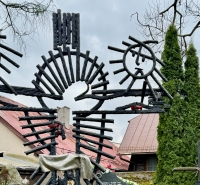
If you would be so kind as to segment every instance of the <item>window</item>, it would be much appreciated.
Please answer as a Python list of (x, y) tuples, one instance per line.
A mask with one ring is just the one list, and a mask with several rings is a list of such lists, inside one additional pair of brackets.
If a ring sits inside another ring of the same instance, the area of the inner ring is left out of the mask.
[(149, 157), (148, 160), (148, 171), (156, 171), (157, 164), (158, 162), (157, 157)]
[(136, 171), (145, 171), (145, 161), (141, 160), (142, 161), (137, 161), (136, 166)]

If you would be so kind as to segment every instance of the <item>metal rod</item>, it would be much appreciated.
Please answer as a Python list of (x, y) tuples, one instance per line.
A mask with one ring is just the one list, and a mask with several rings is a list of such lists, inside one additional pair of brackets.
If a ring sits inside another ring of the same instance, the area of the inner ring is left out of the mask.
[(78, 138), (85, 141), (93, 143), (98, 145), (102, 145), (104, 147), (108, 148), (113, 149), (113, 147), (109, 145), (95, 141), (82, 136), (75, 135), (71, 135), (75, 138)]
[(0, 80), (13, 94), (17, 95), (18, 93), (11, 87), (13, 86), (11, 86), (1, 77), (0, 76)]
[(0, 39), (6, 39), (6, 35), (0, 35)]
[(59, 144), (57, 143), (55, 141), (38, 147), (36, 147), (30, 150), (23, 152), (27, 155), (28, 155), (35, 152), (46, 148), (54, 145), (55, 145)]
[[(62, 48), (58, 48), (59, 53), (63, 67), (65, 75), (67, 81), (69, 86), (72, 84), (70, 78), (66, 64), (66, 62), (61, 49)], [(67, 89), (67, 86), (66, 87)]]
[(41, 170), (40, 166), (38, 167), (37, 167), (30, 177), (31, 180), (35, 180), (34, 179), (40, 171)]
[(87, 121), (96, 122), (102, 122), (103, 121), (107, 123), (114, 123), (114, 120), (112, 119), (106, 119), (96, 118), (92, 118), (78, 117), (73, 117), (73, 120)]
[(40, 178), (34, 185), (40, 185), (48, 175), (49, 173), (50, 172), (47, 172), (43, 173), (43, 174)]
[(99, 81), (106, 77), (109, 73), (107, 72), (105, 73), (103, 73), (102, 76), (99, 77), (98, 80)]
[(41, 93), (45, 93), (45, 92), (39, 84), (34, 80), (32, 80), (32, 82), (36, 89), (37, 88)]
[[(52, 51), (49, 51), (49, 53), (54, 64), (58, 74), (63, 84), (66, 89), (68, 88), (68, 86), (63, 75), (59, 66), (54, 56)], [(59, 85), (62, 91), (65, 92), (65, 89), (63, 88), (64, 87)]]
[(166, 82), (168, 81), (166, 77), (155, 67), (155, 70), (160, 77)]
[(125, 51), (125, 50), (114, 47), (110, 46), (108, 46), (108, 49), (119, 52), (124, 53)]
[(90, 84), (94, 81), (96, 77), (100, 72), (100, 69), (101, 71), (104, 66), (104, 63), (101, 63), (100, 65), (96, 70), (88, 81), (88, 84)]
[(12, 106), (14, 107), (8, 106), (0, 106), (0, 110), (4, 110), (17, 111), (22, 111), (37, 112), (44, 112), (53, 113), (57, 113), (57, 109), (42, 108), (27, 107), (18, 107)]
[(128, 94), (135, 81), (135, 78), (133, 78), (131, 82), (125, 92), (125, 94)]
[(35, 120), (50, 119), (55, 119), (58, 117), (55, 115), (43, 115), (39, 116), (31, 116), (19, 117), (19, 121), (28, 120)]
[(161, 113), (165, 112), (163, 107), (163, 109), (161, 109), (156, 107), (152, 107), (152, 109), (146, 110), (133, 110), (135, 111), (129, 110), (101, 110), (103, 111), (99, 110), (85, 111), (72, 111), (72, 114), (105, 114), (103, 113), (108, 114), (146, 114)]
[(0, 47), (7, 50), (8, 51), (9, 51), (14, 54), (20, 57), (24, 56), (20, 53), (4, 45), (0, 43)]
[(25, 146), (37, 143), (43, 141), (51, 139), (56, 137), (58, 136), (53, 135), (43, 138), (35, 140), (28, 142), (23, 143), (24, 147)]
[(30, 133), (25, 134), (21, 135), (25, 138), (26, 137), (28, 137), (39, 134), (49, 133), (55, 130), (53, 129), (44, 129), (46, 130), (34, 131)]
[(128, 73), (119, 83), (121, 86), (130, 76)]
[(48, 121), (50, 122), (39, 123), (27, 125), (21, 125), (22, 129), (30, 128), (33, 127), (37, 127), (44, 126), (52, 124), (52, 121)]
[(55, 84), (55, 83), (49, 76), (42, 68), (40, 65), (35, 66), (39, 69), (39, 70), (51, 84), (60, 95), (62, 95), (63, 94), (59, 87)]
[[(51, 94), (55, 95), (55, 93), (48, 85), (40, 76), (38, 73), (35, 73), (35, 75), (37, 79), (37, 81), (39, 81), (45, 86), (43, 87), (47, 87), (46, 88)], [(36, 83), (39, 85), (37, 82)], [(33, 81), (32, 80), (32, 82), (33, 82)], [(35, 84), (34, 83), (34, 85), (35, 85)]]
[(98, 57), (96, 55), (92, 63), (87, 75), (85, 81), (87, 82), (88, 81), (90, 77), (94, 67), (97, 61)]
[(91, 86), (91, 89), (95, 89), (101, 87), (101, 86), (105, 86), (105, 85), (109, 84), (109, 81), (103, 81), (105, 82), (98, 83), (96, 84)]
[(16, 67), (19, 68), (20, 66), (8, 57), (2, 53), (0, 55), (6, 60)]
[[(113, 130), (109, 128), (99, 127), (91, 125), (79, 124), (80, 127), (93, 129), (100, 130), (108, 131), (109, 132), (113, 132)], [(76, 122), (75, 124), (74, 122), (73, 126), (77, 126)]]
[(110, 64), (123, 63), (123, 59), (118, 59), (120, 60), (110, 60), (109, 62)]
[(113, 138), (109, 136), (106, 136), (98, 134), (91, 132), (89, 132), (77, 129), (73, 129), (72, 131), (78, 133), (87, 135), (99, 138), (103, 138), (108, 140), (112, 140)]
[(57, 49), (58, 39), (58, 35), (57, 31), (58, 27), (57, 20), (57, 13), (53, 13), (52, 15), (53, 17), (52, 21), (53, 19), (53, 47), (55, 51)]
[(70, 48), (68, 46), (67, 48), (67, 52), (68, 58), (69, 66), (71, 77), (72, 83), (76, 82), (75, 81), (75, 79), (73, 69), (72, 60), (70, 52)]
[(3, 69), (9, 74), (12, 72), (7, 68), (1, 63), (0, 62), (0, 67)]
[(62, 45), (62, 32), (61, 19), (61, 11), (59, 8), (57, 11), (57, 20), (58, 28), (57, 26), (58, 34), (58, 45)]
[(123, 68), (118, 70), (117, 70), (112, 73), (117, 74), (125, 71), (125, 68)]
[[(52, 68), (47, 60), (45, 56), (40, 57), (42, 58), (50, 72), (54, 78), (58, 85), (62, 91), (63, 92), (65, 92), (65, 90), (57, 76)], [(55, 58), (50, 55), (52, 60), (55, 60), (52, 58)]]
[(81, 81), (84, 81), (85, 79), (85, 74), (88, 62), (90, 51), (86, 51), (86, 54), (85, 59), (83, 65), (81, 76)]
[(69, 13), (68, 12), (66, 17), (67, 25), (67, 44), (71, 44), (71, 14)]

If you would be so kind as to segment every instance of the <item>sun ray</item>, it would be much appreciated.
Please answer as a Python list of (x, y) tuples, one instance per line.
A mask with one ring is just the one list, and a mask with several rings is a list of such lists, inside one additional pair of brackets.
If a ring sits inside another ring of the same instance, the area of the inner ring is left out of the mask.
[(130, 76), (128, 73), (119, 83), (121, 86)]
[(95, 89), (102, 86), (109, 84), (109, 81), (103, 81), (105, 82), (98, 83), (91, 86), (91, 89)]
[(125, 71), (125, 68), (123, 68), (118, 70), (117, 70), (112, 73), (117, 74)]
[(166, 82), (168, 81), (166, 77), (155, 67), (155, 70), (160, 77)]
[(96, 77), (100, 72), (103, 68), (105, 66), (104, 63), (101, 63), (97, 69), (96, 70), (88, 81), (88, 84), (90, 84), (94, 81)]
[(36, 89), (38, 89), (40, 92), (45, 93), (45, 92), (41, 86), (39, 85), (38, 84), (35, 80), (32, 80), (32, 82)]
[[(38, 75), (38, 73), (35, 73), (35, 76), (36, 76), (38, 82), (41, 82), (51, 94), (54, 94), (55, 95), (54, 91), (48, 86), (48, 84)], [(39, 88), (41, 88), (41, 86), (39, 85), (40, 84), (35, 82), (35, 80), (32, 81), (33, 84), (38, 87), (39, 86)], [(37, 85), (36, 85), (37, 84)]]
[(102, 73), (104, 74), (98, 78), (98, 81), (102, 80), (104, 78), (108, 75), (110, 74), (107, 72), (106, 73)]
[(15, 88), (13, 88), (1, 77), (0, 76), (0, 80), (13, 94), (17, 95), (18, 93), (13, 89)]
[[(65, 88), (69, 87), (68, 86), (63, 75), (59, 66), (55, 57), (54, 56), (52, 51), (49, 51), (50, 56), (53, 62), (55, 67), (56, 67), (57, 72)], [(65, 89), (64, 88), (64, 92), (62, 88), (62, 90), (64, 93)]]
[(9, 74), (11, 73), (11, 71), (1, 63), (0, 62), (0, 67), (3, 69)]
[(88, 62), (89, 58), (90, 51), (86, 51), (85, 59), (84, 62), (81, 75), (81, 81), (84, 81), (85, 79), (85, 74)]
[(151, 76), (158, 85), (165, 93), (172, 101), (173, 98), (172, 97), (167, 91), (160, 83), (155, 77), (152, 72)]
[(85, 81), (88, 81), (90, 77), (94, 67), (97, 61), (98, 57), (96, 55), (92, 63), (88, 73), (86, 77)]
[(110, 60), (109, 62), (110, 64), (123, 63), (123, 59), (118, 59), (120, 60)]
[(108, 49), (119, 52), (124, 53), (125, 51), (125, 50), (114, 47), (110, 46), (108, 46)]
[(68, 68), (67, 68), (65, 59), (62, 52), (61, 48), (59, 47), (58, 49), (60, 58), (62, 63), (63, 68), (65, 75), (66, 78), (69, 86), (72, 84), (70, 78), (68, 71)]
[(67, 53), (68, 57), (69, 66), (71, 77), (72, 83), (75, 83), (75, 79), (73, 69), (72, 60), (70, 52), (70, 48), (69, 47), (65, 48), (67, 49)]
[(4, 45), (0, 43), (0, 47), (7, 50), (8, 51), (20, 57), (24, 56), (20, 53)]
[(50, 83), (61, 96), (63, 93), (61, 90), (51, 78), (50, 76), (49, 78), (49, 76), (43, 69), (40, 65), (35, 66), (40, 70), (38, 71), (44, 75), (44, 76)]
[[(6, 60), (16, 67), (19, 68), (20, 66), (8, 57), (2, 53), (0, 53), (0, 57), (4, 58)], [(0, 60), (1, 60), (1, 59), (0, 58)]]
[(147, 84), (146, 79), (143, 83), (142, 92), (141, 99), (141, 103), (143, 103), (144, 98)]
[(65, 90), (57, 76), (52, 68), (47, 60), (45, 56), (40, 57), (42, 58), (47, 67), (51, 73), (53, 77), (62, 91), (63, 93)]
[(125, 92), (127, 94), (128, 94), (136, 79), (134, 77), (131, 82)]
[(158, 100), (157, 96), (149, 81), (147, 77), (146, 80), (146, 81), (149, 88), (152, 93), (153, 96), (156, 102)]

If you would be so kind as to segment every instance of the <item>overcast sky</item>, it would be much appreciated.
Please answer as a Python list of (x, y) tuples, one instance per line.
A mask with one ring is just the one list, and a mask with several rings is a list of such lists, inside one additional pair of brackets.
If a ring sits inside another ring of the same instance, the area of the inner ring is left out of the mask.
[[(130, 81), (120, 86), (119, 82), (125, 75), (114, 75), (113, 71), (121, 68), (120, 67), (109, 64), (109, 60), (121, 59), (122, 54), (107, 49), (108, 45), (120, 48), (125, 48), (127, 47), (122, 45), (122, 41), (127, 41), (131, 43), (128, 38), (129, 34), (139, 40), (143, 41), (144, 37), (139, 33), (135, 19), (130, 20), (131, 15), (137, 11), (142, 14), (148, 6), (148, 0), (140, 1), (136, 0), (64, 0), (60, 0), (55, 2), (57, 8), (61, 9), (62, 13), (80, 13), (80, 22), (81, 48), (81, 52), (84, 53), (88, 50), (90, 51), (90, 56), (93, 57), (98, 56), (98, 63), (105, 62), (104, 72), (108, 71), (109, 75), (108, 79), (110, 82), (108, 89), (115, 89), (126, 88)], [(41, 57), (43, 55), (49, 57), (48, 51), (53, 49), (53, 45), (52, 30), (44, 30), (35, 35), (34, 41), (28, 40), (27, 56), (22, 58), (11, 56), (20, 66), (19, 70), (10, 66), (12, 73), (8, 76), (1, 68), (1, 76), (11, 85), (29, 87), (34, 87), (31, 82), (35, 78), (34, 75), (38, 70), (36, 67), (37, 64), (43, 65)], [(58, 106), (67, 106), (71, 108), (71, 110), (89, 110), (91, 107), (92, 101), (88, 100), (79, 102), (75, 102), (73, 98), (77, 95), (81, 94), (86, 88), (84, 82), (79, 82), (73, 85), (64, 93), (64, 100), (60, 101), (53, 101), (49, 102), (49, 107), (54, 108)], [(134, 115), (109, 115), (109, 117), (115, 120), (114, 125), (109, 125), (109, 127), (113, 128), (113, 141), (117, 142), (121, 142), (122, 139), (127, 127), (129, 120), (136, 116)], [(132, 98), (123, 98), (106, 101), (101, 110), (114, 110), (115, 107), (124, 105), (136, 101), (133, 96)], [(1, 94), (28, 106), (40, 107), (40, 104), (38, 103), (36, 98)], [(17, 47), (7, 35), (6, 45), (14, 49)]]

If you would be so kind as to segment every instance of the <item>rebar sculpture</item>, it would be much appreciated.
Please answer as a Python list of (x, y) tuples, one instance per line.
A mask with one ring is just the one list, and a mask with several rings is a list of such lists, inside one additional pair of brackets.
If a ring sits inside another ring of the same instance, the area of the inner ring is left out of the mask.
[[(164, 67), (164, 63), (155, 56), (148, 44), (157, 42), (155, 41), (139, 41), (129, 35), (129, 39), (134, 42), (133, 44), (122, 41), (122, 43), (127, 46), (126, 50), (108, 46), (108, 49), (122, 53), (121, 59), (113, 60), (109, 64), (122, 64), (122, 68), (114, 72), (114, 74), (125, 72), (125, 76), (118, 84), (123, 84), (129, 77), (132, 81), (126, 89), (108, 89), (109, 82), (106, 78), (109, 72), (103, 72), (104, 63), (97, 64), (98, 57), (91, 58), (88, 50), (85, 54), (80, 52), (80, 25), (79, 14), (63, 13), (62, 17), (60, 9), (58, 12), (53, 14), (53, 48), (56, 52), (56, 54), (49, 50), (49, 57), (42, 56), (43, 64), (37, 66), (38, 71), (35, 75), (35, 79), (32, 81), (34, 88), (11, 86), (0, 76), (0, 81), (4, 84), (0, 86), (0, 92), (36, 97), (41, 104), (41, 108), (21, 107), (4, 102), (0, 102), (2, 104), (0, 110), (24, 111), (24, 117), (20, 117), (19, 120), (27, 120), (27, 125), (23, 125), (22, 129), (30, 128), (31, 132), (23, 135), (23, 137), (35, 136), (36, 140), (24, 143), (25, 147), (37, 143), (42, 145), (25, 152), (27, 155), (44, 149), (48, 150), (50, 155), (56, 155), (56, 139), (60, 134), (64, 140), (65, 135), (62, 123), (55, 120), (57, 117), (57, 109), (48, 108), (43, 98), (48, 98), (56, 100), (62, 100), (64, 91), (75, 82), (84, 81), (87, 86), (87, 90), (75, 98), (76, 101), (87, 99), (93, 99), (97, 101), (96, 105), (89, 110), (81, 110), (73, 111), (73, 120), (75, 121), (73, 130), (74, 134), (73, 137), (76, 138), (76, 154), (83, 154), (82, 148), (89, 150), (97, 154), (96, 160), (90, 159), (94, 166), (93, 175), (94, 179), (90, 181), (87, 179), (83, 179), (87, 185), (91, 184), (95, 181), (99, 184), (103, 184), (96, 174), (98, 170), (105, 171), (99, 164), (102, 156), (114, 159), (116, 157), (102, 151), (103, 147), (112, 149), (110, 145), (105, 144), (104, 140), (112, 140), (112, 137), (106, 136), (105, 132), (112, 132), (112, 129), (107, 128), (107, 124), (114, 123), (114, 120), (106, 118), (108, 114), (137, 114), (160, 113), (164, 112), (168, 107), (161, 97), (166, 96), (172, 99), (171, 95), (167, 91), (160, 83), (157, 79), (156, 75), (160, 76), (161, 80), (168, 81), (160, 72), (157, 67), (157, 62)], [(100, 110), (100, 108), (106, 100), (123, 97), (133, 97), (141, 97), (141, 102), (135, 102), (115, 108), (115, 110)], [(49, 185), (60, 184), (67, 184), (68, 180), (74, 179), (76, 185), (80, 185), (80, 170), (76, 170), (74, 177), (71, 171), (65, 171), (63, 179), (58, 178), (56, 172), (52, 172), (51, 177), (48, 182)], [(144, 73), (143, 69), (140, 66), (145, 60), (151, 63), (152, 65), (148, 72)], [(131, 69), (127, 67), (128, 54), (130, 53), (135, 61)], [(18, 68), (20, 66), (2, 53), (0, 53), (0, 59), (3, 58)], [(133, 84), (138, 80), (143, 80), (143, 89), (134, 89)], [(9, 51), (21, 57), (21, 54), (1, 44), (0, 47)], [(50, 172), (45, 172), (41, 177), (36, 184), (40, 185)], [(154, 89), (149, 80), (149, 76), (155, 81), (160, 88)], [(99, 146), (96, 148), (81, 143), (81, 141), (88, 141)], [(34, 179), (37, 174), (41, 170), (39, 166), (32, 175), (30, 179)], [(37, 131), (36, 127), (49, 126), (49, 129)], [(83, 136), (88, 135), (98, 138), (98, 142)], [(144, 96), (149, 98), (148, 104), (143, 104)], [(37, 112), (41, 116), (31, 116), (29, 112)], [(7, 68), (0, 63), (0, 67), (6, 71), (11, 72)], [(49, 133), (49, 137), (41, 137), (42, 133)], [(0, 39), (5, 39), (5, 36), (0, 35)], [(92, 90), (91, 95), (89, 92), (90, 86)], [(93, 132), (98, 129), (99, 133)], [(86, 124), (83, 122), (90, 122), (90, 124)], [(34, 123), (34, 119), (39, 122)], [(98, 113), (99, 117), (95, 117)], [(85, 130), (86, 128), (92, 131)], [(50, 139), (50, 142), (45, 142)], [(97, 126), (94, 124), (100, 124)]]

